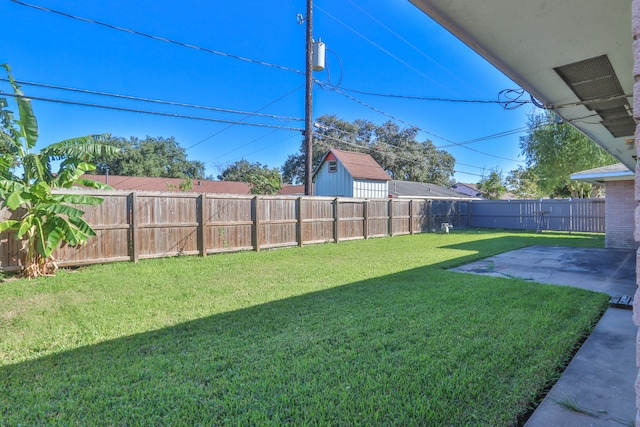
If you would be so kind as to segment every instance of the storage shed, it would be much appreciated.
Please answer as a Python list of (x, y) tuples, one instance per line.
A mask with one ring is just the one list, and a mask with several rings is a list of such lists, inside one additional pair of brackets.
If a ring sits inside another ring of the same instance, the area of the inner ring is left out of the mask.
[(326, 155), (316, 170), (313, 175), (314, 189), (314, 195), (321, 196), (367, 198), (388, 198), (388, 183), (391, 179), (381, 166), (369, 154), (352, 152), (335, 149), (331, 149)]

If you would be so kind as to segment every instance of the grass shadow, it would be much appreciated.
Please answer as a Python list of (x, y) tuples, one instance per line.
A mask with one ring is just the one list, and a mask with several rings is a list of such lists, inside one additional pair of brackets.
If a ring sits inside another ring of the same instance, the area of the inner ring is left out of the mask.
[(0, 384), (4, 392), (0, 405), (0, 425), (284, 425), (511, 425), (530, 407), (539, 391), (556, 378), (576, 342), (588, 333), (606, 306), (606, 297), (582, 290), (530, 284), (523, 281), (461, 275), (428, 267), (423, 267), (215, 315), (11, 365), (0, 367)]

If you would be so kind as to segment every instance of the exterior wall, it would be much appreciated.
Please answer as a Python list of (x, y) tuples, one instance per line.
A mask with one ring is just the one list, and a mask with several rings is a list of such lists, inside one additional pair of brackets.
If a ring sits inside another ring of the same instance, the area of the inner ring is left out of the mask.
[(467, 195), (474, 197), (477, 197), (478, 190), (467, 186), (463, 184), (458, 183), (456, 188), (454, 190), (462, 194)]
[(340, 161), (337, 162), (337, 171), (329, 173), (329, 161), (324, 161), (316, 175), (315, 179), (314, 196), (354, 197), (353, 191), (354, 189), (353, 179), (351, 175)]
[[(634, 118), (637, 124), (640, 122), (640, 0), (633, 0), (632, 7), (632, 28), (634, 63), (633, 73), (635, 80), (634, 85), (633, 108)], [(640, 292), (636, 291), (634, 299), (634, 312), (633, 319), (636, 326), (640, 326)], [(635, 240), (640, 242), (640, 206), (636, 202), (635, 214)], [(635, 201), (640, 203), (640, 167), (636, 166)], [(636, 407), (640, 409), (640, 375), (636, 382)], [(636, 349), (636, 366), (640, 368), (640, 334), (638, 334)], [(637, 126), (635, 141), (636, 148), (640, 156), (640, 127)], [(640, 256), (636, 255), (637, 264), (637, 282), (640, 282)], [(636, 417), (636, 425), (640, 427), (640, 411), (638, 411)]]
[(628, 180), (626, 181), (611, 181), (606, 183), (605, 221), (606, 223), (605, 247), (610, 248), (637, 249), (638, 245), (634, 238), (635, 222), (634, 215), (636, 204), (634, 194), (634, 180)]
[(361, 180), (355, 180), (353, 184), (353, 197), (360, 198), (388, 198), (389, 194), (387, 181)]

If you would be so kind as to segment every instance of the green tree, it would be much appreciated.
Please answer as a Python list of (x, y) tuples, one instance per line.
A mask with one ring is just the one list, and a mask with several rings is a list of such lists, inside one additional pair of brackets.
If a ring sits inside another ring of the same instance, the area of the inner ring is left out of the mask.
[(506, 192), (506, 188), (503, 182), (501, 174), (496, 171), (492, 171), (488, 176), (481, 179), (477, 184), (477, 189), (481, 192), (483, 197), (487, 199), (497, 200), (501, 198)]
[[(446, 186), (450, 184), (454, 171), (455, 158), (443, 150), (437, 150), (431, 141), (417, 142), (418, 129), (413, 127), (402, 129), (390, 121), (378, 126), (369, 121), (360, 119), (350, 122), (338, 118), (334, 115), (323, 115), (316, 120), (312, 161), (315, 169), (329, 150), (333, 148), (370, 154), (389, 174), (393, 179), (432, 183)], [(304, 176), (304, 140), (299, 152), (289, 156), (282, 168), (283, 180), (289, 183), (302, 183)]]
[(417, 142), (417, 136), (419, 129), (414, 127), (402, 129), (390, 121), (376, 127), (374, 132), (375, 140), (372, 145), (374, 150), (370, 155), (396, 180), (432, 183), (443, 186), (451, 186), (454, 172), (455, 158), (445, 150), (437, 150), (431, 141)]
[(519, 166), (517, 169), (510, 171), (505, 180), (505, 183), (508, 191), (512, 193), (519, 199), (537, 199), (545, 196), (544, 194), (538, 186), (539, 177), (536, 174), (532, 169)]
[[(97, 205), (103, 200), (95, 196), (64, 193), (55, 195), (53, 190), (57, 188), (69, 188), (76, 183), (95, 188), (109, 188), (98, 182), (81, 178), (84, 173), (96, 167), (87, 161), (98, 155), (106, 156), (117, 152), (116, 148), (106, 144), (103, 136), (93, 135), (65, 140), (50, 145), (38, 151), (34, 151), (38, 136), (38, 125), (30, 103), (14, 80), (7, 65), (2, 65), (6, 70), (15, 95), (19, 114), (17, 120), (9, 109), (7, 99), (0, 99), (0, 112), (2, 124), (0, 139), (7, 149), (0, 154), (0, 190), (1, 208), (8, 208), (13, 214), (11, 219), (0, 222), (0, 233), (12, 229), (17, 239), (22, 240), (26, 235), (26, 246), (22, 255), (22, 276), (32, 278), (41, 275), (55, 273), (57, 266), (51, 254), (63, 241), (73, 246), (82, 244), (97, 234), (83, 218), (84, 213), (76, 205)], [(54, 173), (52, 167), (53, 161), (60, 162), (58, 171)]]
[(243, 159), (229, 165), (222, 173), (218, 175), (218, 180), (243, 182), (251, 184), (251, 194), (275, 194), (281, 187), (281, 178), (280, 171), (276, 168), (269, 169), (267, 165), (263, 165), (259, 162), (251, 163)]
[(194, 179), (204, 179), (205, 169), (204, 162), (188, 160), (185, 149), (172, 137), (166, 138), (149, 136), (141, 140), (135, 137), (127, 138), (111, 138), (108, 143), (120, 149), (119, 153), (114, 156), (101, 156), (95, 159), (97, 166), (97, 172), (103, 174), (107, 173), (115, 175)]
[(520, 145), (522, 152), (526, 157), (527, 165), (539, 178), (538, 185), (545, 195), (552, 197), (567, 197), (580, 198), (591, 197), (598, 189), (590, 184), (571, 180), (570, 175), (576, 172), (617, 163), (616, 159), (568, 123), (558, 123), (555, 114), (550, 111), (542, 114), (530, 116), (528, 124), (529, 130), (527, 135), (520, 138)]

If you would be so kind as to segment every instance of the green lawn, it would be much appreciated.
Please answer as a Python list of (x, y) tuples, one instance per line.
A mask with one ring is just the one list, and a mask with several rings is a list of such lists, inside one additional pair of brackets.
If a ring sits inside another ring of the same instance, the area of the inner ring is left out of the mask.
[(581, 339), (587, 335), (606, 308), (608, 296), (583, 290), (450, 272), (444, 269), (531, 244), (603, 247), (603, 235), (456, 230), (451, 234), (426, 234), (268, 251), (152, 260), (94, 266), (31, 281), (7, 280), (0, 284), (0, 425), (381, 425), (515, 425), (544, 389), (557, 378)]

